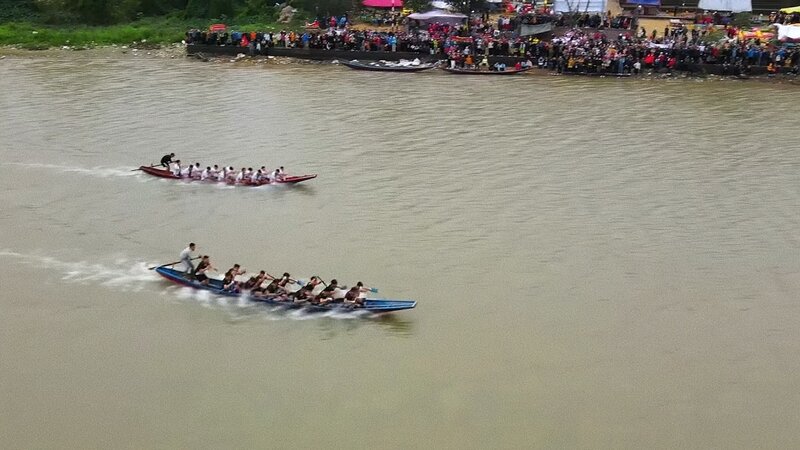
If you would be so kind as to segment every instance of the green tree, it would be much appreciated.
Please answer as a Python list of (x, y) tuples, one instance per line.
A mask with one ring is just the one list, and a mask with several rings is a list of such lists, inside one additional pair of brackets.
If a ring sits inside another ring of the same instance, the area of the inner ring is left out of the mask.
[(752, 17), (751, 13), (747, 12), (739, 12), (741, 13), (736, 13), (733, 17), (732, 25), (739, 28), (748, 28), (752, 27)]
[(77, 0), (75, 8), (81, 22), (93, 25), (102, 25), (111, 23), (111, 18), (108, 0)]
[(305, 11), (312, 16), (317, 14), (325, 16), (336, 15), (341, 15), (350, 10), (352, 6), (352, 0), (297, 0), (292, 3), (292, 6)]
[(208, 18), (215, 18), (233, 17), (235, 14), (235, 10), (233, 0), (210, 0), (209, 3)]
[(421, 12), (428, 11), (431, 7), (430, 0), (404, 0), (404, 8), (410, 9), (414, 11)]
[(185, 16), (189, 18), (203, 18), (208, 17), (209, 9), (209, 0), (188, 0), (185, 11)]

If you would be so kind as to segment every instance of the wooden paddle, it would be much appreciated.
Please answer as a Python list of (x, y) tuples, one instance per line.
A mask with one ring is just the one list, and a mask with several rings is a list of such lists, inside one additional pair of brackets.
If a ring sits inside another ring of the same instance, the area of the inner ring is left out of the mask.
[[(183, 260), (179, 260), (181, 261), (178, 261), (166, 264), (156, 265), (158, 266), (149, 267), (148, 270), (153, 270), (159, 267), (168, 266), (173, 266), (175, 265), (183, 262)], [(198, 257), (191, 258), (190, 260), (194, 260), (202, 258), (198, 256)]]

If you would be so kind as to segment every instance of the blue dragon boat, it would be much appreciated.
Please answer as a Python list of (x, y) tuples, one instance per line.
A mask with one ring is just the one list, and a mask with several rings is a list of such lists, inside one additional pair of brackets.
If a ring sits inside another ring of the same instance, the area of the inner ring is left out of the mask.
[(185, 272), (173, 269), (166, 264), (155, 268), (158, 274), (170, 281), (183, 286), (199, 290), (206, 290), (216, 295), (228, 297), (240, 297), (244, 296), (253, 301), (266, 304), (284, 307), (288, 309), (303, 309), (312, 312), (341, 311), (357, 311), (364, 310), (373, 313), (384, 313), (411, 309), (416, 306), (416, 301), (410, 300), (396, 300), (367, 298), (363, 300), (363, 305), (358, 307), (336, 303), (325, 305), (316, 305), (305, 303), (295, 303), (279, 300), (280, 296), (250, 296), (248, 292), (236, 292), (223, 289), (222, 280), (210, 279), (208, 284), (202, 284), (186, 276)]

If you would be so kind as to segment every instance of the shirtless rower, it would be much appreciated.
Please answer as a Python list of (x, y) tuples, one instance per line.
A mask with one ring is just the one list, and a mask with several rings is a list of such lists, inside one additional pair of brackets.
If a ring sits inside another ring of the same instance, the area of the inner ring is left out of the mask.
[(364, 288), (363, 284), (360, 280), (357, 284), (347, 291), (344, 298), (344, 303), (347, 305), (351, 305), (355, 307), (363, 306), (363, 300), (361, 297), (361, 293), (368, 291), (368, 289)]
[(280, 296), (282, 295), (278, 290), (278, 284), (277, 286), (278, 279), (273, 278), (270, 283), (266, 286), (262, 286), (256, 287), (251, 290), (251, 295), (258, 297), (263, 297), (267, 296), (274, 297), (274, 300), (281, 301), (286, 299)]
[(261, 284), (265, 281), (267, 277), (266, 272), (263, 270), (258, 274), (251, 277), (244, 283), (243, 288), (246, 289), (256, 289), (260, 288)]
[(291, 280), (290, 278), (290, 274), (288, 272), (284, 272), (281, 278), (277, 279), (277, 286), (279, 290), (280, 291), (284, 293), (288, 293), (288, 289), (286, 288), (287, 284), (289, 284)]
[(246, 274), (246, 269), (241, 269), (239, 264), (234, 264), (234, 266), (225, 273), (223, 280), (223, 290), (229, 290), (235, 292), (240, 292), (239, 283), (236, 279), (236, 276)]
[(194, 271), (194, 277), (196, 281), (203, 285), (209, 285), (209, 278), (207, 274), (208, 271), (217, 271), (211, 264), (209, 255), (203, 255), (201, 260), (198, 264)]
[(322, 305), (324, 305), (335, 302), (334, 295), (335, 290), (338, 288), (338, 283), (336, 279), (332, 279), (328, 285), (315, 297), (315, 303)]
[(291, 295), (294, 303), (304, 303), (314, 298), (312, 292), (315, 286), (315, 285), (309, 282)]

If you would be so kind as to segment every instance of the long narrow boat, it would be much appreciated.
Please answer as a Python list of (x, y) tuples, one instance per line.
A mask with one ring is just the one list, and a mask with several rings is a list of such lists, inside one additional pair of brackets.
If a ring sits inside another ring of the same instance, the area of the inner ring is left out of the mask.
[(350, 61), (340, 61), (341, 64), (353, 69), (359, 70), (372, 71), (401, 72), (417, 72), (435, 68), (439, 63), (427, 63), (416, 65), (401, 65), (397, 63), (392, 63), (384, 61), (364, 63), (356, 60)]
[(503, 71), (484, 70), (476, 69), (468, 69), (458, 68), (442, 67), (441, 69), (447, 72), (452, 74), (467, 75), (512, 75), (517, 74), (528, 71), (532, 67), (528, 67), (520, 69), (507, 69)]
[[(286, 176), (280, 180), (273, 180), (267, 183), (258, 183), (260, 184), (247, 183), (237, 184), (244, 186), (274, 185), (287, 184), (293, 184), (312, 179), (318, 176), (315, 174), (308, 174), (310, 175)], [(140, 166), (138, 170), (140, 170), (150, 175), (162, 178), (175, 179), (189, 181), (200, 181), (189, 178), (180, 177), (175, 175), (170, 171), (160, 167), (148, 166)], [(217, 183), (227, 183), (222, 181), (204, 181), (202, 182)]]
[(624, 73), (602, 72), (597, 72), (575, 71), (562, 71), (561, 75), (579, 76), (594, 77), (615, 77), (619, 78), (630, 77), (633, 75), (630, 73)]
[(159, 266), (154, 269), (158, 274), (170, 281), (177, 284), (199, 290), (205, 290), (217, 295), (229, 297), (237, 297), (246, 296), (253, 301), (293, 309), (303, 309), (312, 312), (341, 311), (357, 311), (364, 310), (373, 313), (384, 313), (411, 309), (416, 306), (416, 301), (410, 300), (364, 299), (362, 307), (354, 308), (338, 303), (327, 305), (295, 304), (290, 301), (280, 301), (274, 296), (261, 297), (249, 296), (248, 292), (242, 293), (234, 292), (223, 289), (222, 280), (209, 279), (208, 285), (204, 285), (192, 279), (188, 278), (184, 272), (176, 270), (168, 266)]

